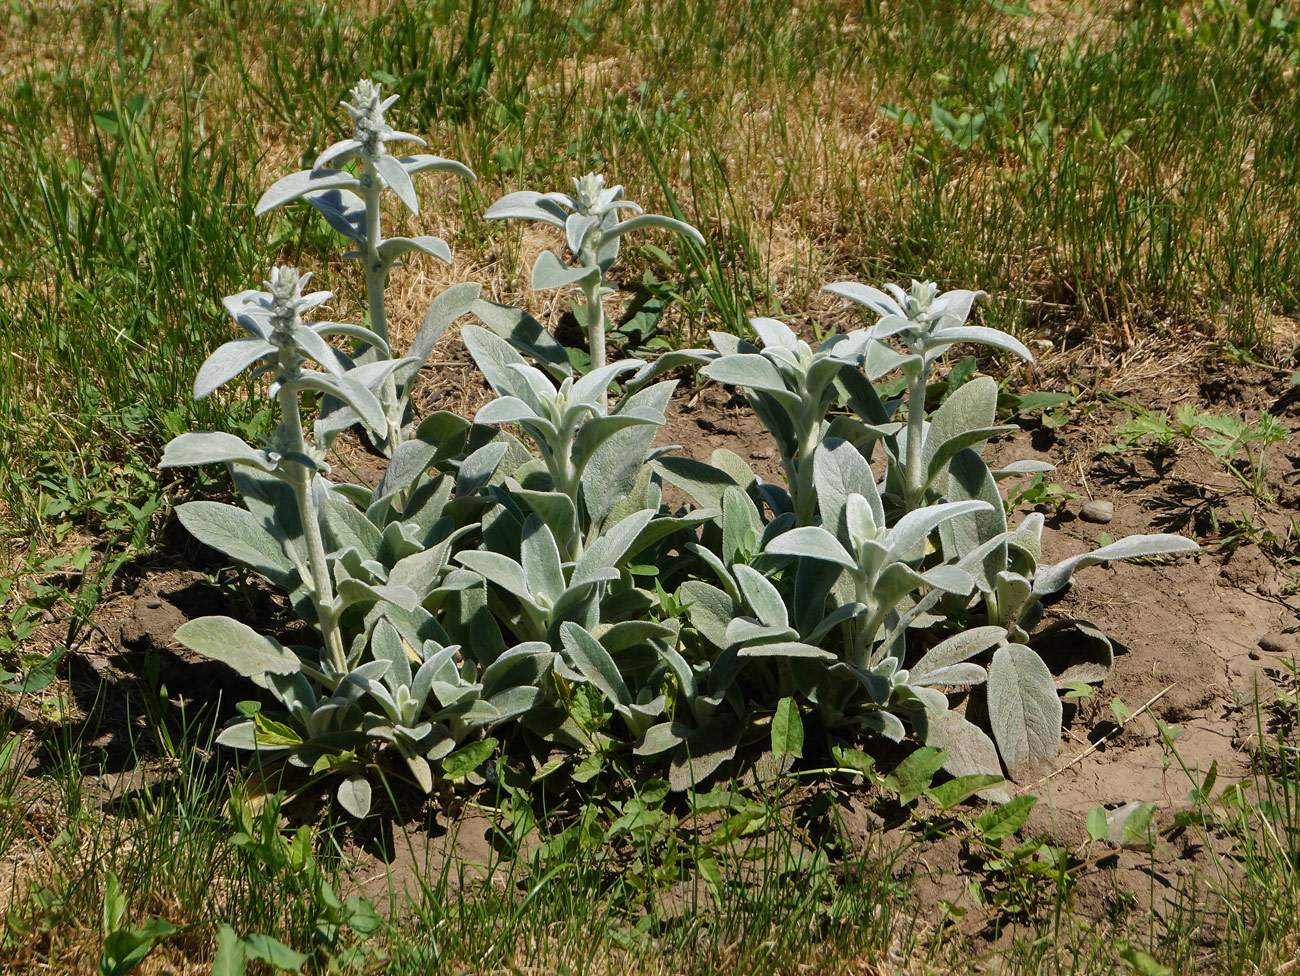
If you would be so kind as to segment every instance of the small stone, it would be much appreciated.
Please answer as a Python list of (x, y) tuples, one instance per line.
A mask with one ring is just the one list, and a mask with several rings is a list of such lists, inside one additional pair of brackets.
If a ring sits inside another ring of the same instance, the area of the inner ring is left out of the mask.
[(1248, 657), (1252, 660), (1260, 660), (1262, 656), (1259, 650), (1253, 648), (1248, 651)]
[(1258, 644), (1260, 649), (1273, 654), (1293, 654), (1300, 650), (1294, 637), (1278, 632), (1270, 632), (1259, 639)]
[(1113, 502), (1102, 500), (1093, 500), (1083, 505), (1080, 511), (1080, 518), (1088, 522), (1099, 524), (1107, 524), (1113, 519), (1114, 511)]
[(162, 600), (155, 596), (146, 598), (144, 602), (145, 607), (149, 609), (159, 609), (162, 605)]

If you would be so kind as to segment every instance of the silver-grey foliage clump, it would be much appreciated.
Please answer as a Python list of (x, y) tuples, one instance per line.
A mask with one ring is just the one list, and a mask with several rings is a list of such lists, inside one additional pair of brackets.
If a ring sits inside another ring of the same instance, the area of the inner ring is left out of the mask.
[[(715, 332), (712, 349), (681, 350), (649, 363), (631, 359), (605, 364), (601, 302), (622, 235), (644, 227), (666, 228), (705, 245), (691, 227), (644, 213), (594, 175), (575, 181), (575, 195), (512, 193), (490, 207), (487, 218), (531, 218), (563, 227), (574, 265), (545, 252), (534, 267), (534, 287), (576, 287), (585, 295), (593, 368), (581, 376), (546, 329), (521, 310), (477, 299), (477, 285), (455, 285), (436, 300), (408, 356), (394, 354), (384, 320), (383, 287), (394, 260), (414, 251), (450, 258), (436, 238), (381, 238), (379, 200), (385, 188), (416, 210), (410, 175), (425, 169), (469, 172), (436, 156), (393, 157), (386, 146), (416, 137), (389, 129), (377, 86), (362, 82), (347, 105), (355, 132), (265, 194), (260, 211), (302, 197), (356, 244), (368, 284), (366, 325), (306, 320), (328, 297), (294, 269), (273, 269), (265, 289), (232, 296), (225, 307), (248, 336), (222, 344), (201, 367), (193, 391), (202, 398), (251, 368), (279, 410), (280, 424), (262, 446), (219, 432), (186, 433), (167, 445), (162, 466), (227, 464), (242, 503), (188, 502), (177, 513), (192, 534), (281, 588), (317, 638), (289, 646), (225, 616), (190, 620), (176, 635), (190, 649), (228, 665), (266, 690), (267, 709), (232, 722), (218, 741), (339, 775), (338, 800), (358, 816), (370, 808), (370, 773), (381, 768), (430, 793), (439, 780), (472, 779), (504, 742), (540, 778), (564, 769), (576, 781), (594, 776), (614, 758), (663, 765), (674, 788), (701, 783), (734, 756), (753, 717), (792, 697), (819, 726), (941, 746), (952, 775), (1013, 774), (1056, 755), (1063, 685), (1104, 680), (1112, 659), (1109, 642), (1085, 620), (1042, 623), (1042, 599), (1064, 588), (1075, 570), (1103, 561), (1194, 551), (1181, 536), (1135, 536), (1053, 565), (1041, 564), (1041, 516), (1008, 526), (996, 479), (1047, 467), (1031, 461), (992, 471), (981, 455), (997, 426), (995, 381), (973, 378), (927, 414), (924, 395), (936, 362), (956, 343), (976, 343), (1029, 360), (1014, 336), (967, 322), (978, 292), (940, 292), (930, 283), (883, 291), (845, 281), (827, 287), (877, 315), (875, 323), (811, 346), (777, 319), (753, 319), (755, 341)], [(654, 445), (676, 383), (658, 379), (669, 367), (698, 363), (705, 378), (739, 387), (775, 439), (785, 484), (763, 484), (736, 454), (719, 449), (707, 464)], [(440, 411), (418, 421), (407, 414), (411, 379), (444, 329), (468, 311), (483, 323), (462, 328), (463, 341), (496, 396), (470, 420)], [(373, 488), (331, 481), (327, 455), (340, 430), (360, 423), (391, 460)], [(874, 383), (895, 370), (905, 377), (906, 396), (883, 400)], [(951, 708), (955, 694), (983, 699), (982, 718)], [(323, 412), (308, 424), (303, 394), (324, 394)], [(667, 484), (695, 503), (675, 510), (665, 502)], [(1074, 651), (1065, 665), (1051, 649), (1065, 635)]]

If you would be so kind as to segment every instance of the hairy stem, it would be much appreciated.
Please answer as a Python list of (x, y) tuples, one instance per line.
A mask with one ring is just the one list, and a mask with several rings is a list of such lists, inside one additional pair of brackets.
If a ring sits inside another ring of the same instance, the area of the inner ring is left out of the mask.
[(598, 279), (590, 289), (584, 287), (583, 291), (587, 304), (586, 308), (591, 368), (598, 369), (606, 365), (606, 343), (605, 324), (601, 291), (602, 281)]
[[(380, 224), (382, 185), (368, 160), (362, 179), (366, 218), (365, 254), (364, 258), (367, 295), (367, 308), (371, 330), (382, 337), (391, 350), (391, 341), (386, 321), (385, 290), (387, 270), (378, 250), (383, 241)], [(377, 445), (385, 455), (391, 457), (400, 439), (402, 419), (405, 411), (397, 396), (396, 382), (391, 374), (383, 380), (379, 395), (387, 422), (387, 430), (383, 432), (383, 442)]]
[[(327, 654), (335, 672), (341, 674), (347, 671), (346, 656), (334, 606), (335, 600), (319, 518), (312, 496), (312, 472), (300, 464), (294, 464), (294, 476), (291, 482), (307, 546), (312, 588), (312, 596)], [(285, 429), (297, 440), (293, 450), (306, 454), (307, 446), (303, 435), (297, 385), (291, 381), (282, 384), (279, 396)]]
[(922, 463), (924, 436), (926, 386), (924, 370), (918, 367), (908, 376), (908, 403), (906, 460), (907, 480), (907, 510), (911, 511), (921, 506), (926, 478)]

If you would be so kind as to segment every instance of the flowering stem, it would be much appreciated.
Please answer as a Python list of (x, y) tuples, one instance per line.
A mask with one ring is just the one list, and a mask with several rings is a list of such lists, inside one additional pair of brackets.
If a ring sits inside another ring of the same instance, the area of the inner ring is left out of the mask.
[(586, 302), (587, 328), (588, 333), (591, 368), (598, 369), (606, 365), (606, 341), (605, 324), (601, 291), (603, 282), (598, 278), (590, 288), (586, 287), (582, 289)]
[(923, 456), (926, 388), (925, 371), (918, 365), (908, 373), (908, 402), (906, 462), (906, 469), (908, 482), (906, 504), (907, 511), (912, 511), (922, 504), (927, 474), (923, 469)]
[[(304, 532), (308, 552), (313, 601), (326, 651), (334, 672), (339, 676), (347, 671), (347, 663), (339, 628), (334, 595), (318, 513), (312, 495), (312, 472), (306, 467), (297, 463), (287, 466), (292, 475), (290, 480)], [(298, 453), (307, 454), (307, 446), (303, 436), (297, 384), (290, 380), (282, 384), (279, 394), (283, 428), (289, 435), (292, 449)]]
[[(367, 159), (361, 179), (366, 212), (365, 263), (368, 314), (371, 330), (382, 337), (391, 350), (391, 342), (386, 320), (385, 293), (386, 266), (378, 251), (383, 240), (380, 226), (382, 185), (371, 161)], [(383, 432), (383, 442), (377, 446), (390, 458), (399, 441), (405, 404), (399, 402), (394, 377), (390, 374), (383, 381), (379, 394), (387, 422), (387, 430)]]

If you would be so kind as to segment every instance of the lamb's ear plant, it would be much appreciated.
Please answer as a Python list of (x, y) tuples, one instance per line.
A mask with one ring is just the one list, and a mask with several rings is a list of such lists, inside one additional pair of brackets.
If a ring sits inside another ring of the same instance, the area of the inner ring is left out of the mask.
[[(663, 229), (681, 235), (703, 247), (707, 244), (699, 231), (685, 222), (662, 215), (643, 213), (640, 206), (623, 198), (623, 186), (605, 187), (605, 176), (592, 173), (573, 179), (574, 195), (555, 192), (516, 191), (500, 198), (484, 213), (487, 220), (516, 218), (544, 222), (564, 230), (566, 244), (576, 263), (566, 264), (550, 251), (543, 251), (532, 266), (531, 283), (534, 290), (571, 289), (582, 295), (584, 305), (574, 307), (575, 315), (586, 325), (592, 369), (601, 369), (606, 362), (603, 298), (614, 291), (606, 276), (618, 256), (623, 235), (645, 229)], [(623, 220), (620, 210), (631, 210), (634, 215)]]
[[(986, 293), (968, 290), (954, 290), (939, 294), (935, 283), (913, 281), (909, 292), (894, 284), (885, 285), (889, 293), (854, 282), (840, 282), (825, 286), (824, 290), (853, 301), (882, 316), (870, 331), (872, 347), (868, 352), (868, 377), (873, 380), (894, 369), (900, 369), (907, 382), (907, 426), (889, 446), (893, 454), (887, 491), (895, 495), (903, 511), (912, 511), (925, 504), (930, 486), (940, 477), (956, 451), (988, 439), (1005, 429), (991, 426), (997, 389), (990, 389), (991, 382), (964, 393), (956, 404), (934, 418), (943, 428), (930, 433), (924, 405), (931, 367), (956, 343), (987, 345), (1032, 362), (1028, 349), (1012, 335), (992, 328), (965, 324), (976, 300)], [(897, 353), (883, 343), (889, 337), (897, 337), (907, 349), (907, 354)], [(956, 400), (969, 383), (948, 399)]]
[[(817, 493), (814, 477), (815, 460), (823, 440), (830, 435), (865, 447), (869, 456), (871, 442), (897, 433), (902, 425), (890, 422), (891, 413), (862, 374), (872, 336), (865, 330), (828, 337), (814, 350), (781, 321), (760, 317), (750, 321), (762, 347), (724, 333), (710, 333), (719, 355), (701, 369), (701, 376), (743, 388), (752, 407), (777, 442), (796, 524), (803, 526), (815, 525)], [(846, 399), (854, 415), (827, 420), (827, 410), (840, 397)]]
[[(256, 449), (228, 433), (194, 432), (181, 435), (166, 445), (161, 468), (221, 463), (249, 468), (289, 486), (296, 509), (293, 516), (302, 538), (290, 538), (283, 523), (259, 521), (255, 515), (226, 515), (225, 521), (194, 520), (210, 536), (233, 535), (244, 559), (250, 555), (288, 582), (295, 576), (305, 585), (324, 644), (324, 657), (317, 669), (331, 689), (336, 687), (348, 671), (347, 653), (338, 624), (344, 606), (335, 590), (322, 529), (327, 488), (318, 476), (329, 470), (324, 460), (329, 442), (308, 443), (304, 435), (299, 397), (310, 391), (325, 393), (347, 405), (371, 430), (382, 430), (386, 420), (378, 397), (355, 377), (358, 368), (321, 337), (338, 328), (332, 323), (303, 324), (302, 313), (329, 299), (329, 292), (302, 293), (310, 277), (288, 267), (274, 269), (265, 293), (242, 293), (228, 303), (236, 319), (252, 336), (221, 345), (203, 364), (195, 381), (195, 398), (205, 397), (250, 366), (266, 361), (256, 372), (273, 374), (267, 394), (278, 401), (281, 419), (265, 448)], [(303, 369), (309, 355), (327, 371)], [(366, 376), (372, 383), (383, 379), (371, 371)], [(389, 360), (389, 372), (403, 361)]]
[[(350, 92), (351, 100), (342, 103), (353, 121), (353, 134), (322, 151), (311, 168), (282, 177), (265, 192), (254, 208), (258, 215), (301, 198), (320, 212), (332, 227), (357, 245), (343, 257), (361, 261), (366, 281), (367, 329), (355, 329), (350, 335), (364, 344), (357, 358), (364, 363), (376, 363), (394, 358), (385, 308), (385, 288), (389, 272), (399, 260), (412, 253), (423, 253), (450, 264), (453, 255), (445, 241), (433, 236), (384, 238), (381, 231), (382, 193), (387, 188), (415, 215), (420, 210), (412, 176), (425, 171), (447, 172), (471, 180), (476, 177), (464, 164), (429, 154), (395, 156), (388, 151), (390, 142), (425, 142), (413, 134), (394, 130), (383, 117), (399, 96), (381, 97), (381, 85), (364, 79)], [(432, 305), (401, 367), (391, 372), (378, 389), (386, 423), (374, 432), (376, 445), (390, 458), (403, 437), (408, 418), (411, 382), (450, 323), (467, 312), (480, 291), (477, 284), (461, 284), (448, 289)], [(356, 422), (355, 414), (342, 409), (325, 422), (341, 430)], [(342, 166), (356, 159), (359, 171), (354, 174)]]

